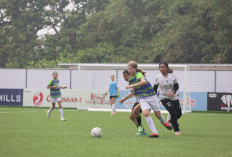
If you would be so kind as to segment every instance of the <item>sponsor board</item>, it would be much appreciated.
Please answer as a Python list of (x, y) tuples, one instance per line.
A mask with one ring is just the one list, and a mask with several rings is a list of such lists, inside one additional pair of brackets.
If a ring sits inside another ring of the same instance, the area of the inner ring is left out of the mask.
[[(61, 90), (62, 96), (62, 104), (64, 108), (111, 108), (110, 102), (109, 99), (109, 95), (105, 97), (105, 91), (97, 90), (72, 90), (64, 89), (66, 90)], [(24, 101), (23, 106), (47, 107), (51, 106), (50, 96), (50, 91), (46, 89), (38, 90), (40, 89), (25, 89), (24, 92)], [(206, 111), (207, 109), (207, 93), (205, 92), (192, 92), (190, 97), (187, 98), (188, 107), (189, 106), (191, 106), (192, 110), (201, 111)], [(119, 93), (120, 97), (116, 99), (115, 105), (116, 104), (116, 109), (131, 109), (136, 101), (136, 99), (134, 96), (123, 103), (123, 104), (119, 103), (120, 98), (121, 99), (130, 93), (130, 91), (128, 90), (120, 90)], [(180, 96), (179, 97), (180, 103), (183, 108), (183, 92), (180, 92)], [(161, 106), (162, 111), (163, 110), (165, 109), (160, 102)]]
[[(191, 92), (190, 96), (187, 97), (187, 106), (189, 106), (193, 109), (191, 110), (200, 111), (207, 111), (207, 93), (205, 92)], [(136, 98), (134, 97), (131, 98), (126, 101), (122, 104), (121, 105), (118, 101), (130, 93), (130, 91), (128, 90), (122, 90), (121, 92), (120, 90), (120, 95), (119, 99), (116, 100), (116, 108), (121, 109), (131, 109), (136, 101)], [(182, 107), (183, 109), (183, 92), (179, 92), (179, 100)], [(165, 109), (161, 102), (160, 101), (161, 109), (161, 110), (165, 110)]]
[[(110, 108), (109, 101), (109, 99), (104, 95), (105, 91), (93, 90), (72, 90), (64, 89), (66, 90), (61, 90), (62, 95), (61, 99), (62, 103), (62, 106), (65, 108)], [(23, 106), (28, 106), (45, 107), (49, 107), (51, 106), (50, 95), (50, 91), (46, 89), (25, 89), (24, 92), (24, 101)]]
[(5, 105), (18, 106), (22, 106), (23, 104), (23, 89), (0, 89), (0, 105)]
[(232, 111), (232, 93), (208, 93), (208, 103), (207, 107), (209, 111)]

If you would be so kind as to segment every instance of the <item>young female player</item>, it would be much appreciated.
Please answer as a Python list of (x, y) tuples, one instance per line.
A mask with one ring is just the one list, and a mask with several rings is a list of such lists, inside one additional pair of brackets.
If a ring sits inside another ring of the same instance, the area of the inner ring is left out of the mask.
[[(140, 106), (138, 102), (135, 102), (135, 103), (130, 114), (130, 118), (134, 123), (138, 129), (138, 133), (135, 134), (138, 135), (147, 135), (146, 131), (145, 130), (142, 125), (141, 116), (141, 114), (140, 114), (142, 111)], [(129, 70), (124, 70), (123, 72), (123, 76), (125, 81), (129, 82), (129, 79), (130, 75), (128, 71)], [(134, 94), (135, 96), (135, 92), (132, 90), (131, 89), (131, 93), (119, 101), (121, 103), (122, 103), (126, 100), (133, 96)]]
[(115, 76), (113, 75), (111, 75), (111, 81), (113, 82), (110, 82), (109, 87), (106, 93), (106, 96), (109, 91), (110, 93), (110, 101), (112, 108), (112, 113), (111, 113), (112, 115), (116, 114), (115, 103), (115, 101), (117, 97), (117, 93), (119, 93), (118, 91), (117, 82), (115, 80)]
[(61, 99), (61, 93), (60, 89), (64, 89), (68, 87), (60, 87), (59, 85), (58, 74), (55, 70), (52, 74), (53, 78), (53, 79), (49, 81), (47, 88), (50, 89), (50, 101), (52, 102), (52, 106), (47, 112), (47, 118), (50, 119), (50, 115), (53, 109), (54, 111), (56, 102), (58, 103), (60, 115), (61, 117), (61, 121), (65, 121), (64, 117), (63, 116), (63, 110), (61, 102), (62, 102)]
[(127, 85), (125, 89), (134, 88), (138, 99), (145, 117), (151, 131), (152, 131), (152, 135), (149, 136), (149, 138), (154, 138), (159, 137), (158, 133), (156, 129), (153, 121), (150, 115), (150, 111), (152, 108), (154, 112), (164, 126), (170, 130), (171, 130), (171, 126), (166, 123), (163, 116), (160, 111), (160, 108), (158, 99), (149, 81), (146, 80), (144, 74), (145, 76), (145, 72), (141, 71), (143, 70), (138, 69), (137, 64), (135, 61), (130, 61), (128, 64), (128, 70), (130, 74), (131, 75), (129, 79), (130, 85)]
[(175, 136), (176, 135), (181, 135), (179, 128), (179, 125), (177, 121), (182, 115), (181, 108), (178, 98), (177, 93), (176, 93), (179, 88), (179, 87), (176, 76), (173, 74), (171, 69), (169, 68), (168, 63), (164, 62), (161, 62), (159, 65), (159, 69), (161, 73), (161, 74), (156, 77), (155, 81), (154, 90), (157, 91), (158, 86), (159, 88), (159, 97), (162, 103), (169, 113), (170, 113), (171, 117), (170, 121), (174, 129)]

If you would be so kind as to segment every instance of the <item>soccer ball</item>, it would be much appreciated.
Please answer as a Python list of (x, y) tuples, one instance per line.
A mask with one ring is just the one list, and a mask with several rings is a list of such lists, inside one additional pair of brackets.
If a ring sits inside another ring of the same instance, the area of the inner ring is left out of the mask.
[(96, 127), (91, 130), (91, 135), (94, 137), (101, 137), (102, 135), (102, 130), (98, 127)]

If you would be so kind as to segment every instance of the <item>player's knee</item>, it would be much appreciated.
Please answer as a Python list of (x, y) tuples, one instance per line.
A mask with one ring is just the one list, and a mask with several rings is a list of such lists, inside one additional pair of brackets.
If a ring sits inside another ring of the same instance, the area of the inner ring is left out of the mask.
[(146, 117), (150, 116), (150, 114), (149, 110), (145, 110), (144, 113), (145, 118)]
[(156, 117), (159, 118), (161, 117), (161, 112), (159, 111), (160, 112), (155, 112)]

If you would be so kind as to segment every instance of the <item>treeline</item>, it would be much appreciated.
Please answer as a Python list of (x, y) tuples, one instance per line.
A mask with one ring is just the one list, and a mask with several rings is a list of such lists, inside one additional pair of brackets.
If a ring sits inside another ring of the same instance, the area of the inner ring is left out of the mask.
[[(232, 63), (232, 0), (70, 0), (0, 0), (0, 67), (15, 67), (19, 68), (28, 67), (57, 67), (58, 62), (73, 63), (73, 62), (90, 63), (125, 63), (132, 59), (142, 63), (157, 63), (163, 60), (174, 63)], [(55, 33), (42, 36), (37, 35), (46, 28), (49, 28)]]

